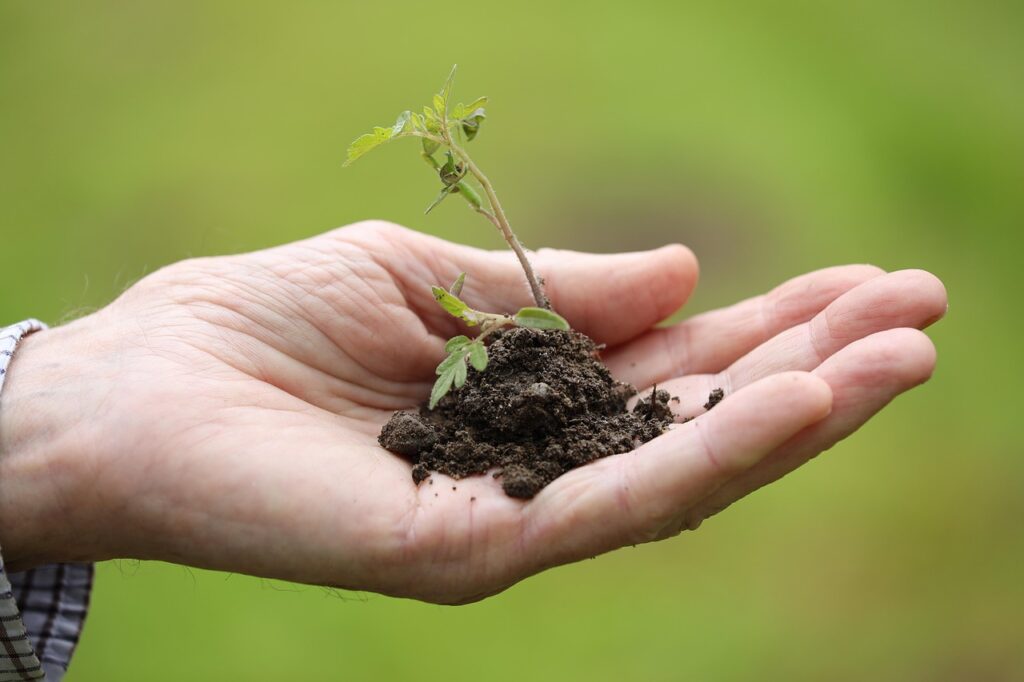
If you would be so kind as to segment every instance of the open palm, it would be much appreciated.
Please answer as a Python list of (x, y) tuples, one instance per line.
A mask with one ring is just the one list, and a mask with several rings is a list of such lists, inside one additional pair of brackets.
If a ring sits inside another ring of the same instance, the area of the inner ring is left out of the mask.
[[(826, 269), (791, 280), (767, 294), (662, 329), (654, 326), (684, 303), (697, 282), (697, 263), (686, 248), (674, 245), (648, 253), (601, 256), (542, 250), (533, 257), (555, 307), (576, 328), (608, 346), (602, 356), (616, 377), (647, 391), (655, 383), (679, 397), (679, 416), (696, 417), (637, 449), (570, 471), (527, 502), (506, 497), (489, 475), (457, 481), (435, 474), (431, 484), (413, 485), (409, 463), (380, 448), (375, 437), (393, 410), (414, 407), (427, 397), (446, 338), (465, 331), (435, 304), (428, 287), (469, 272), (463, 298), (478, 308), (509, 312), (531, 301), (512, 254), (469, 249), (384, 223), (363, 223), (300, 242), (253, 254), (183, 261), (145, 278), (104, 310), (39, 336), (32, 352), (55, 358), (74, 346), (78, 355), (61, 362), (79, 378), (64, 380), (89, 395), (73, 430), (79, 444), (72, 477), (63, 476), (60, 497), (79, 508), (77, 559), (131, 556), (451, 603), (483, 598), (541, 570), (623, 546), (672, 536), (802, 464), (856, 429), (899, 393), (929, 378), (935, 350), (920, 329), (943, 315), (947, 303), (941, 282), (920, 270), (891, 273), (860, 265)], [(708, 390), (721, 386), (727, 397), (716, 409), (703, 415)]]

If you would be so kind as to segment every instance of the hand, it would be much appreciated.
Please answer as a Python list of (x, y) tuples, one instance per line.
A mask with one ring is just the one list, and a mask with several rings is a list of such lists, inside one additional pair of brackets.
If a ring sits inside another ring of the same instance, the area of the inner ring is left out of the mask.
[[(62, 327), (28, 336), (12, 364), (0, 417), (0, 542), (14, 569), (48, 561), (134, 557), (452, 603), (479, 599), (549, 567), (636, 543), (670, 537), (793, 469), (855, 430), (896, 395), (930, 377), (935, 349), (919, 329), (941, 317), (947, 304), (941, 282), (920, 270), (887, 274), (868, 265), (831, 268), (799, 277), (762, 296), (661, 329), (653, 326), (684, 303), (696, 284), (697, 264), (686, 248), (672, 245), (649, 253), (602, 256), (543, 250), (533, 256), (554, 305), (575, 327), (609, 346), (604, 356), (615, 375), (647, 391), (654, 382), (680, 397), (679, 413), (696, 417), (632, 452), (600, 460), (561, 477), (528, 502), (509, 498), (489, 476), (413, 485), (409, 463), (379, 448), (375, 437), (393, 410), (417, 406), (428, 394), (445, 339), (464, 330), (435, 304), (428, 287), (469, 272), (464, 298), (482, 309), (514, 310), (531, 299), (513, 255), (458, 246), (384, 223), (363, 223), (297, 243), (247, 255), (187, 260), (148, 276), (103, 310)], [(708, 391), (721, 385), (727, 396), (713, 411), (702, 414)]]

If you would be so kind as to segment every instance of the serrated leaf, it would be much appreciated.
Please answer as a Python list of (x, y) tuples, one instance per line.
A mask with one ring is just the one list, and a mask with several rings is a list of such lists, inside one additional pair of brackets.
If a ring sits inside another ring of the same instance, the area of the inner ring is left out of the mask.
[(435, 371), (436, 374), (440, 375), (452, 370), (453, 367), (459, 363), (465, 364), (465, 358), (469, 351), (464, 345), (463, 347), (451, 352), (437, 367)]
[[(394, 126), (386, 128), (375, 126), (372, 132), (360, 136), (353, 141), (347, 151), (346, 160), (343, 165), (347, 166), (373, 149), (387, 142), (395, 137), (400, 136), (409, 120), (404, 116), (410, 112), (403, 112)], [(401, 128), (399, 131), (399, 123), (401, 123)]]
[(462, 272), (453, 283), (449, 288), (449, 293), (455, 296), (459, 296), (461, 294), (465, 281), (466, 277), (466, 273)]
[(438, 119), (443, 119), (445, 115), (444, 108), (445, 102), (443, 97), (439, 94), (434, 94), (432, 102), (434, 111)]
[(466, 335), (460, 335), (447, 340), (445, 347), (445, 352), (449, 354), (465, 345), (470, 343), (471, 341)]
[(469, 360), (473, 367), (478, 371), (483, 372), (486, 368), (489, 359), (486, 347), (482, 342), (474, 341), (469, 344)]
[(346, 160), (343, 165), (348, 166), (362, 156), (387, 140), (383, 139), (373, 133), (369, 133), (360, 136), (353, 141), (347, 151)]
[(467, 365), (463, 358), (453, 367), (454, 379), (454, 384), (456, 388), (460, 388), (465, 384), (468, 374)]
[(454, 375), (451, 371), (444, 374), (440, 375), (435, 382), (431, 392), (429, 403), (429, 409), (434, 409), (439, 401), (450, 391), (454, 379)]
[(514, 317), (515, 323), (519, 326), (540, 329), (550, 329), (569, 330), (570, 326), (566, 320), (556, 313), (546, 309), (534, 307), (524, 307)]
[(436, 286), (431, 286), (432, 293), (440, 306), (450, 314), (465, 321), (468, 326), (476, 326), (479, 322), (479, 318), (475, 311), (470, 308), (456, 296), (441, 288)]

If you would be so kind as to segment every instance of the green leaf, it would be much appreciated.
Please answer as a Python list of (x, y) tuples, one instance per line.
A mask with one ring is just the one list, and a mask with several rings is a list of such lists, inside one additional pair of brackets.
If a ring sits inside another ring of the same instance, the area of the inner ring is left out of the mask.
[(457, 68), (454, 64), (443, 87), (439, 94), (434, 96), (433, 103), (439, 118), (445, 120), (447, 113), (447, 104), (452, 88)]
[(448, 340), (445, 346), (445, 353), (451, 353), (471, 342), (467, 336), (463, 335), (459, 335)]
[(459, 296), (460, 295), (464, 285), (466, 277), (466, 273), (462, 272), (453, 283), (449, 288), (449, 293), (455, 296)]
[(461, 128), (468, 141), (472, 141), (479, 131), (480, 125), (486, 117), (484, 108), (477, 108), (460, 120)]
[(477, 314), (456, 296), (437, 286), (432, 286), (431, 290), (439, 305), (450, 314), (454, 316), (462, 319), (470, 326), (478, 325), (479, 321)]
[(570, 326), (566, 320), (556, 313), (546, 309), (534, 307), (524, 307), (514, 317), (515, 323), (519, 326), (540, 329), (550, 329), (569, 330)]
[(482, 96), (464, 106), (464, 112), (472, 112), (477, 109), (483, 107), (487, 104), (488, 100), (487, 96)]
[(437, 367), (435, 371), (438, 376), (432, 391), (429, 408), (433, 409), (437, 403), (451, 388), (453, 384), (457, 388), (463, 387), (468, 375), (467, 359), (475, 342), (471, 342), (466, 336), (456, 336), (446, 344), (446, 349), (450, 353)]
[(456, 388), (460, 388), (465, 384), (468, 373), (467, 365), (464, 359), (464, 355), (457, 364), (453, 366), (454, 380), (454, 384)]
[(453, 120), (461, 119), (478, 110), (482, 110), (489, 99), (485, 96), (478, 98), (467, 105), (460, 103), (451, 108), (449, 112), (449, 118)]
[(450, 353), (437, 367), (435, 371), (436, 374), (440, 375), (453, 370), (451, 369), (460, 363), (465, 364), (465, 358), (469, 351), (465, 346), (464, 346)]
[[(375, 128), (375, 133), (370, 133), (362, 135), (352, 142), (347, 151), (347, 158), (343, 165), (347, 166), (368, 152), (387, 141), (390, 137), (390, 129), (385, 129)], [(388, 130), (387, 135), (381, 135), (376, 132), (379, 130)]]
[(431, 291), (440, 306), (452, 315), (459, 318), (471, 309), (463, 302), (458, 297), (435, 285), (431, 287)]
[(440, 128), (438, 116), (432, 108), (428, 106), (424, 106), (423, 111), (425, 122), (425, 126), (428, 132), (436, 133), (440, 132)]
[(429, 206), (425, 209), (424, 214), (428, 214), (442, 202), (448, 195), (457, 190), (457, 185), (450, 185), (452, 186), (447, 186), (442, 189), (439, 194)]
[(478, 209), (483, 207), (483, 200), (477, 192), (466, 180), (462, 180), (457, 186), (460, 194), (473, 206)]
[(387, 128), (376, 126), (372, 132), (360, 136), (353, 141), (347, 151), (346, 160), (343, 165), (347, 166), (371, 150), (393, 139), (405, 136), (409, 132), (411, 116), (411, 112), (406, 111), (401, 113), (393, 126)]
[(395, 137), (401, 134), (405, 131), (407, 125), (410, 123), (412, 114), (408, 110), (401, 113), (398, 117), (395, 124), (392, 127), (390, 137)]
[(436, 141), (429, 139), (425, 138), (421, 138), (422, 146), (423, 150), (428, 156), (432, 156), (440, 147), (440, 143)]
[(434, 200), (424, 212), (428, 214), (447, 197), (450, 193), (459, 191), (458, 186), (460, 182), (465, 175), (465, 169), (461, 165), (457, 163), (450, 150), (446, 152), (446, 162), (438, 168), (438, 174), (445, 186)]
[(432, 389), (429, 404), (429, 409), (434, 409), (439, 401), (450, 391), (454, 379), (454, 375), (451, 371), (439, 376)]
[(481, 341), (473, 341), (468, 345), (469, 351), (469, 361), (477, 371), (483, 372), (486, 368), (489, 359), (486, 347)]
[(456, 184), (466, 175), (463, 166), (456, 161), (450, 150), (446, 152), (446, 161), (438, 170), (439, 176), (445, 186), (450, 186)]

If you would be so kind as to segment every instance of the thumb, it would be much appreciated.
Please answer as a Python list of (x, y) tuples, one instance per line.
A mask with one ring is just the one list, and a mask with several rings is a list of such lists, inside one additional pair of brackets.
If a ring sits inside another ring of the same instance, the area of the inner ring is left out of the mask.
[[(611, 254), (594, 254), (563, 250), (544, 249), (529, 255), (535, 270), (544, 280), (546, 292), (554, 308), (576, 329), (602, 343), (615, 345), (636, 337), (673, 313), (685, 303), (696, 286), (699, 268), (695, 255), (685, 246), (675, 244), (648, 251)], [(511, 252), (483, 251), (459, 247), (456, 258), (459, 268), (476, 276), (476, 293), (495, 309), (510, 310), (533, 303), (521, 266)]]

